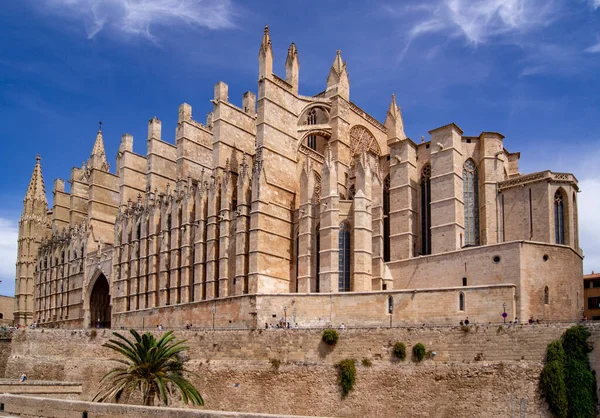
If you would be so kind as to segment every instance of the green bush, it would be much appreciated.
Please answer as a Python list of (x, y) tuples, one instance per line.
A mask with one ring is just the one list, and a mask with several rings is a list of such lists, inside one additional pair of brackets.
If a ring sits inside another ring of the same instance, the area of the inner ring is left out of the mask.
[(404, 343), (400, 342), (396, 342), (393, 347), (393, 355), (401, 360), (405, 360), (406, 356), (406, 347)]
[(322, 339), (326, 344), (331, 345), (335, 345), (337, 342), (339, 338), (339, 333), (334, 329), (327, 329), (323, 331), (322, 335)]
[(564, 370), (565, 362), (565, 355), (564, 350), (560, 341), (554, 341), (548, 345), (546, 357), (546, 364), (542, 371), (540, 382), (540, 388), (545, 397), (552, 412), (557, 418), (566, 418), (568, 415), (568, 404), (565, 380), (565, 374)]
[(281, 366), (281, 361), (278, 359), (271, 359), (270, 362), (274, 370), (279, 370), (280, 364)]
[(372, 365), (372, 361), (370, 359), (366, 358), (365, 357), (362, 361), (362, 365), (366, 367), (371, 367)]
[(563, 336), (561, 341), (554, 341), (548, 346), (546, 356), (546, 364), (543, 369), (540, 379), (540, 385), (541, 391), (554, 415), (561, 418), (572, 417), (584, 418), (596, 416), (595, 406), (597, 402), (596, 389), (596, 377), (590, 366), (587, 354), (592, 351), (592, 347), (587, 341), (591, 334), (584, 326), (576, 326), (568, 329)]
[(421, 362), (425, 356), (426, 352), (426, 348), (425, 347), (422, 343), (418, 343), (413, 347), (412, 351), (414, 359), (418, 362)]
[(339, 381), (342, 391), (343, 397), (347, 396), (353, 388), (355, 383), (356, 375), (355, 361), (352, 359), (347, 359), (342, 361), (338, 364), (339, 374)]

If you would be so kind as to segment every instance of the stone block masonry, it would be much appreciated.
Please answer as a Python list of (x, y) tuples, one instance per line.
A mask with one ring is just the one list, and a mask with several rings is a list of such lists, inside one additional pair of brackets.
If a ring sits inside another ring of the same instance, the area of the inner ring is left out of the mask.
[[(186, 338), (189, 349), (186, 367), (195, 373), (192, 379), (204, 397), (207, 409), (261, 413), (356, 417), (459, 417), (550, 416), (540, 398), (538, 383), (547, 345), (561, 336), (572, 323), (555, 323), (535, 325), (473, 325), (468, 330), (455, 327), (351, 328), (340, 331), (340, 339), (335, 347), (326, 346), (321, 340), (322, 329), (264, 330), (176, 331), (177, 338)], [(83, 389), (82, 400), (90, 400), (97, 391), (99, 379), (116, 363), (109, 361), (113, 354), (101, 345), (111, 336), (110, 330), (99, 330), (95, 337), (88, 331), (38, 329), (15, 332), (11, 343), (2, 349), (10, 351), (1, 367), (6, 370), (4, 378), (15, 378), (24, 371), (31, 379), (81, 381)], [(343, 400), (338, 384), (336, 364), (347, 357), (357, 360), (357, 377), (355, 389)], [(409, 359), (403, 362), (396, 360), (390, 351), (395, 341), (404, 341), (410, 354), (413, 345), (420, 342), (436, 355), (418, 364)], [(589, 325), (595, 342), (600, 339), (600, 325)], [(599, 370), (600, 361), (592, 352), (592, 366)], [(372, 366), (362, 365), (362, 359), (370, 359)]]

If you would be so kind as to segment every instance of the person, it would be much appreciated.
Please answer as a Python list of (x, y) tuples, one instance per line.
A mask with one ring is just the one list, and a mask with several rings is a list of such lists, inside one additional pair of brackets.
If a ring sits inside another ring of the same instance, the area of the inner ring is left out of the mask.
[(469, 325), (469, 320), (467, 316), (464, 322), (464, 325)]
[(265, 329), (269, 329), (269, 324), (267, 323), (265, 323)]
[(23, 373), (20, 377), (20, 383), (22, 383), (26, 381), (27, 379), (27, 377), (25, 373)]
[(341, 323), (340, 328), (339, 326), (340, 330), (344, 330), (345, 328), (345, 327), (344, 323)]
[(464, 324), (463, 320), (460, 320), (459, 324), (460, 326), (464, 326)]
[(161, 324), (158, 325), (158, 330), (161, 331), (165, 330), (164, 329), (163, 325)]
[(514, 324), (518, 324), (519, 322), (518, 317), (515, 317)]
[(529, 324), (533, 324), (534, 321), (533, 316), (531, 316), (528, 321)]

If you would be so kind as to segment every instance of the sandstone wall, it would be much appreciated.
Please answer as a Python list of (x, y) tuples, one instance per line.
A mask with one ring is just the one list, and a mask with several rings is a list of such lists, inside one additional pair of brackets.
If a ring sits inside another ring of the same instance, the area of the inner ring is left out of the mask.
[[(434, 417), (549, 416), (538, 392), (538, 382), (547, 344), (560, 337), (569, 324), (557, 324), (505, 326), (495, 325), (472, 326), (467, 333), (458, 327), (426, 327), (343, 329), (338, 344), (332, 349), (321, 342), (321, 329), (269, 330), (176, 331), (176, 336), (188, 339), (189, 350), (187, 365), (196, 375), (192, 378), (205, 398), (207, 409), (264, 413), (330, 416), (383, 417), (399, 416)], [(111, 336), (109, 330), (98, 330), (96, 336), (88, 331), (50, 330), (39, 329), (14, 332), (4, 378), (15, 378), (25, 371), (30, 379), (59, 380), (83, 382), (82, 400), (90, 400), (96, 392), (101, 376), (114, 365), (109, 359), (113, 354), (101, 345)], [(357, 377), (355, 389), (343, 400), (337, 382), (336, 363), (345, 358), (357, 359)], [(421, 342), (437, 355), (418, 364), (408, 359), (402, 363), (393, 358), (390, 347), (397, 341), (403, 341), (410, 352), (414, 344)], [(600, 325), (591, 325), (595, 341), (600, 339)], [(592, 363), (597, 369), (600, 364), (594, 353)], [(362, 365), (362, 359), (370, 359), (372, 366)]]

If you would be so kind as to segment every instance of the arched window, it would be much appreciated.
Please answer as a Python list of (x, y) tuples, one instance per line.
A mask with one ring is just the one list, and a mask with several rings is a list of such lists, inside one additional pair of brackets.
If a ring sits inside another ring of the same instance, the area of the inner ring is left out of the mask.
[(573, 192), (573, 201), (572, 205), (573, 211), (573, 235), (574, 241), (573, 239), (575, 250), (579, 250), (578, 233), (578, 218), (577, 205), (576, 194), (577, 193)]
[(295, 273), (296, 279), (295, 288), (295, 292), (298, 292), (299, 288), (298, 278), (299, 270), (299, 235), (297, 230), (296, 235), (295, 243), (296, 257), (295, 256), (296, 262)]
[(320, 223), (316, 228), (316, 242), (314, 247), (315, 249), (315, 255), (314, 253), (315, 261), (315, 292), (320, 292)]
[[(308, 113), (307, 118), (307, 124), (310, 125), (316, 125), (317, 123), (317, 118), (316, 109), (312, 108)], [(317, 148), (316, 139), (316, 135), (309, 135), (308, 138), (307, 143), (309, 148), (316, 150)]]
[(464, 246), (478, 245), (480, 244), (479, 229), (479, 217), (478, 194), (478, 180), (477, 167), (472, 159), (468, 159), (463, 166), (463, 190), (464, 212), (464, 225), (465, 231), (464, 242)]
[(384, 262), (390, 261), (390, 221), (389, 217), (390, 211), (390, 177), (389, 175), (384, 179), (383, 198), (383, 252), (383, 258)]
[(345, 221), (340, 225), (339, 236), (339, 292), (345, 292), (350, 291), (350, 243), (350, 225)]
[(556, 244), (565, 244), (564, 223), (564, 200), (562, 192), (559, 190), (555, 193), (554, 200), (555, 226), (555, 234)]
[(348, 200), (353, 200), (356, 193), (355, 185), (354, 184), (350, 185), (350, 186), (348, 190)]
[(431, 166), (428, 162), (422, 169), (420, 187), (421, 185), (421, 254), (424, 255), (431, 254), (431, 207), (430, 209), (431, 199), (430, 181), (431, 173)]
[(390, 296), (388, 298), (388, 314), (392, 314), (393, 312), (393, 298), (394, 297)]
[(465, 294), (462, 292), (460, 292), (459, 295), (459, 311), (464, 311), (465, 309)]
[(549, 289), (547, 285), (544, 289), (544, 302), (546, 305), (549, 304)]

